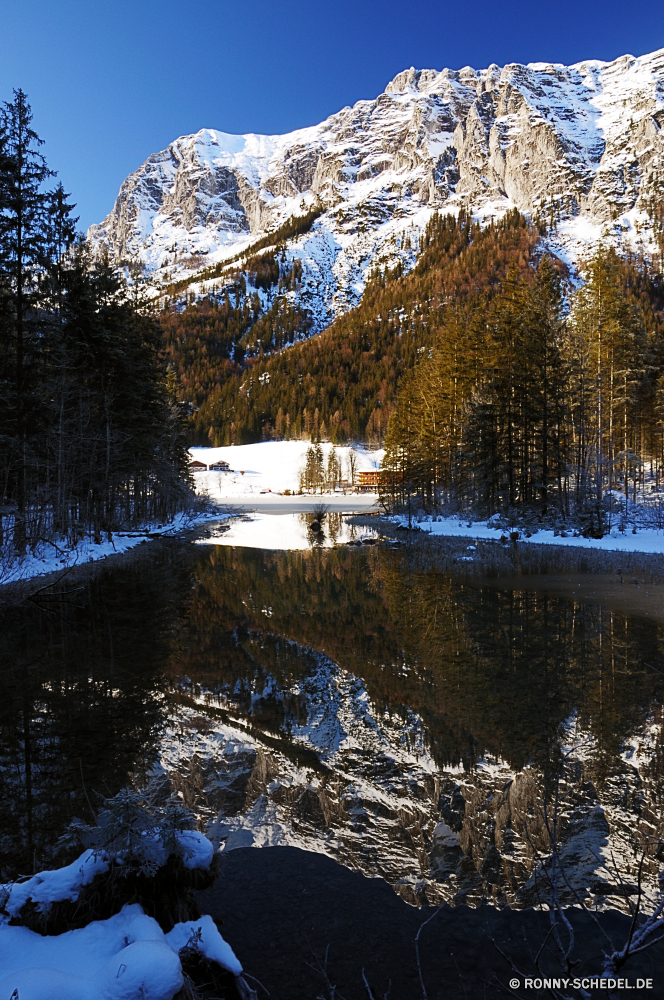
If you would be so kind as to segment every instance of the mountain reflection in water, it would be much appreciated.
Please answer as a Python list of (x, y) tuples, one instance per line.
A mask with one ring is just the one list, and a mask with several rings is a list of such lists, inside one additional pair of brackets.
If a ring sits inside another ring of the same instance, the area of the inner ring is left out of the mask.
[(517, 905), (535, 902), (535, 853), (548, 847), (539, 815), (544, 776), (557, 766), (562, 747), (579, 744), (563, 781), (567, 804), (561, 821), (569, 865), (577, 867), (583, 887), (601, 901), (609, 887), (591, 851), (629, 854), (629, 837), (636, 829), (661, 830), (662, 758), (660, 712), (663, 676), (644, 664), (662, 664), (662, 628), (654, 622), (579, 604), (562, 594), (475, 587), (434, 571), (416, 570), (408, 550), (335, 548), (280, 552), (244, 548), (173, 545), (97, 573), (80, 594), (38, 607), (14, 609), (2, 634), (8, 666), (2, 677), (2, 740), (3, 876), (45, 866), (57, 838), (74, 815), (85, 817), (134, 774), (155, 801), (177, 793), (225, 847), (286, 842), (331, 854), (340, 861), (390, 880), (408, 900), (473, 900), (484, 892)]

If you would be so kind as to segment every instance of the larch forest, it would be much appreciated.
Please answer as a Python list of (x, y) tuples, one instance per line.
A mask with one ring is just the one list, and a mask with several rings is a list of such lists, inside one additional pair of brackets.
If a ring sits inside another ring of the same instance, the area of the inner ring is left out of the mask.
[(320, 335), (306, 340), (307, 316), (276, 296), (271, 310), (258, 318), (258, 304), (244, 295), (246, 274), (254, 287), (290, 288), (298, 279), (297, 268), (284, 265), (278, 247), (248, 260), (220, 295), (166, 308), (162, 319), (167, 354), (178, 376), (190, 410), (189, 433), (192, 443), (220, 445), (289, 438), (384, 444), (382, 499), (392, 507), (456, 511), (474, 515), (520, 515), (548, 523), (572, 519), (586, 534), (602, 536), (617, 490), (630, 501), (647, 480), (659, 487), (664, 463), (663, 288), (659, 258), (620, 257), (613, 248), (600, 248), (576, 275), (544, 248), (550, 219), (528, 220), (515, 210), (482, 226), (468, 214), (434, 216), (420, 242), (418, 262), (411, 273), (374, 269), (359, 306), (339, 318)]

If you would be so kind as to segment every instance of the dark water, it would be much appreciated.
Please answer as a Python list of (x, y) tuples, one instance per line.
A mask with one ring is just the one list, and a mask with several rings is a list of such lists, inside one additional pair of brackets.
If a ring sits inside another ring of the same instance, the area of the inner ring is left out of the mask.
[[(316, 749), (291, 733), (306, 725), (309, 709), (302, 684), (320, 669), (321, 653), (354, 678), (376, 717), (389, 719), (393, 730), (403, 722), (403, 743), (407, 751), (416, 716), (426, 749), (440, 773), (471, 773), (482, 760), (498, 761), (515, 773), (529, 767), (543, 775), (556, 766), (570, 719), (592, 742), (591, 778), (597, 791), (611, 778), (635, 734), (660, 719), (664, 674), (662, 627), (654, 622), (576, 603), (565, 595), (475, 587), (433, 571), (416, 570), (407, 550), (393, 551), (383, 546), (290, 552), (191, 545), (176, 541), (145, 549), (130, 560), (97, 568), (84, 583), (62, 583), (34, 599), (1, 608), (0, 741), (0, 880), (57, 864), (56, 843), (74, 816), (90, 821), (103, 798), (114, 794), (129, 781), (145, 782), (156, 759), (163, 722), (172, 711), (205, 693), (208, 701), (227, 706), (283, 754), (290, 744), (297, 765), (318, 769)], [(639, 775), (643, 808), (659, 823), (664, 758), (660, 728)], [(413, 791), (449, 822), (451, 793), (442, 778), (434, 792)], [(468, 837), (460, 840), (468, 857), (478, 850)], [(379, 766), (367, 758), (364, 775)], [(389, 765), (398, 771), (398, 755)]]

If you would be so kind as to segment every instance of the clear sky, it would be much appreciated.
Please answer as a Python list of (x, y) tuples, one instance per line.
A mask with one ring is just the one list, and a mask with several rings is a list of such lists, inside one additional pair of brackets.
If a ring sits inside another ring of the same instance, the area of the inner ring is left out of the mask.
[(410, 66), (439, 69), (534, 61), (573, 62), (588, 58), (611, 59), (627, 52), (637, 56), (664, 46), (663, 0), (461, 0), (324, 0), (4, 0), (0, 20), (0, 99), (11, 100), (12, 88), (23, 87), (33, 107), (35, 128), (47, 143), (43, 151), (77, 204), (82, 229), (104, 217), (111, 208), (122, 180), (151, 154), (178, 137), (208, 126), (229, 132), (282, 132), (317, 123), (346, 105), (376, 96), (396, 73)]

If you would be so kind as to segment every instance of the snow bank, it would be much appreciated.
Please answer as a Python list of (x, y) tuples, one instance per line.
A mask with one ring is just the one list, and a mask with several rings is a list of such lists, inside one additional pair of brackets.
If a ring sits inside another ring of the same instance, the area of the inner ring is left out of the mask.
[(215, 962), (236, 976), (240, 976), (243, 970), (241, 965), (230, 946), (222, 937), (211, 917), (207, 915), (197, 920), (184, 923), (179, 923), (164, 937), (174, 951), (179, 952), (192, 942), (196, 941), (196, 949), (208, 959)]
[(219, 520), (225, 514), (215, 511), (198, 515), (180, 514), (171, 522), (143, 529), (113, 532), (110, 542), (104, 534), (102, 543), (96, 544), (89, 538), (85, 538), (73, 549), (67, 547), (65, 542), (61, 540), (54, 545), (49, 542), (44, 542), (24, 557), (16, 558), (9, 566), (0, 566), (0, 586), (67, 569), (71, 567), (105, 559), (110, 556), (124, 552), (148, 541), (152, 538), (164, 535), (172, 535), (209, 520)]
[(55, 936), (43, 936), (27, 928), (0, 923), (0, 999), (7, 1000), (17, 994), (20, 1000), (157, 1000), (170, 1000), (183, 986), (183, 978), (179, 952), (188, 945), (236, 976), (242, 975), (242, 965), (209, 916), (177, 925), (165, 935), (156, 920), (146, 915), (139, 904), (126, 904), (120, 912), (107, 920), (93, 922), (85, 927)]
[(198, 869), (209, 869), (213, 857), (214, 849), (212, 843), (203, 834), (194, 830), (185, 830), (176, 833), (176, 838), (182, 853), (183, 866), (189, 870)]
[[(281, 493), (287, 490), (294, 492), (299, 489), (299, 474), (305, 462), (309, 441), (272, 441), (248, 445), (217, 448), (191, 448), (190, 456), (208, 465), (220, 459), (227, 461), (234, 472), (195, 472), (194, 479), (197, 492), (207, 494), (211, 500), (223, 502), (224, 498), (254, 497), (262, 493)], [(0, 565), (0, 586), (99, 560), (124, 552), (161, 535), (172, 535), (207, 521), (218, 520), (228, 515), (220, 511), (212, 511), (201, 515), (180, 514), (171, 522), (143, 529), (114, 532), (110, 540), (105, 537), (99, 545), (88, 538), (82, 540), (75, 549), (68, 549), (64, 543), (43, 543), (34, 551), (4, 567)], [(359, 448), (355, 449), (358, 471), (378, 469), (384, 454), (383, 450), (370, 451)], [(344, 478), (347, 478), (347, 466), (350, 447), (336, 448)], [(321, 444), (326, 462), (332, 444)]]
[[(606, 551), (664, 553), (664, 531), (656, 529), (639, 529), (635, 535), (629, 531), (622, 535), (616, 528), (601, 539), (555, 535), (553, 529), (537, 531), (529, 538), (520, 533), (519, 543), (548, 544), (598, 549)], [(490, 522), (470, 522), (457, 518), (442, 518), (439, 520), (425, 519), (413, 522), (423, 531), (432, 535), (497, 540), (515, 530), (495, 526)], [(404, 525), (408, 524), (408, 517), (396, 516), (389, 519), (394, 523)]]
[[(197, 490), (206, 489), (213, 500), (242, 496), (253, 496), (263, 491), (282, 493), (287, 489), (292, 492), (299, 490), (299, 474), (306, 461), (306, 453), (311, 444), (307, 441), (271, 441), (247, 445), (212, 448), (196, 447), (190, 449), (191, 458), (209, 465), (220, 460), (227, 461), (232, 472), (195, 472)], [(357, 469), (369, 471), (380, 467), (384, 454), (382, 449), (371, 451), (358, 448), (338, 447), (336, 451), (342, 470), (343, 478), (349, 478), (346, 471), (350, 451), (354, 450), (357, 457)], [(333, 445), (325, 442), (321, 446), (326, 462)]]
[(35, 904), (38, 911), (43, 912), (47, 911), (52, 903), (67, 900), (72, 902), (79, 898), (81, 889), (92, 881), (96, 875), (108, 871), (109, 863), (105, 856), (92, 850), (86, 850), (76, 861), (64, 868), (42, 872), (21, 883), (13, 883), (10, 887), (0, 887), (0, 896), (3, 888), (9, 892), (4, 907), (11, 917), (17, 916), (24, 905), (30, 900)]
[(149, 1000), (170, 1000), (184, 984), (179, 956), (168, 943), (157, 922), (145, 914), (139, 904), (130, 904), (108, 920), (94, 922), (83, 928), (55, 936), (42, 936), (26, 928), (0, 924), (0, 997), (7, 1000), (16, 993), (21, 1000), (134, 1000), (139, 997)]
[[(0, 886), (0, 904), (4, 896), (4, 908), (11, 917), (18, 916), (22, 908), (27, 902), (32, 901), (39, 912), (47, 912), (52, 903), (63, 901), (76, 901), (82, 889), (98, 875), (107, 871), (109, 867), (108, 855), (102, 850), (87, 849), (75, 862), (63, 868), (41, 872), (24, 881)], [(175, 837), (181, 851), (183, 866), (190, 870), (199, 869), (208, 870), (212, 861), (214, 849), (207, 837), (195, 830), (176, 831)], [(167, 851), (158, 838), (151, 838), (150, 851), (160, 865), (167, 861)]]
[[(236, 976), (242, 975), (242, 965), (209, 916), (177, 925), (165, 935), (156, 920), (146, 915), (139, 904), (128, 904), (109, 919), (92, 922), (85, 927), (58, 935), (44, 936), (25, 927), (10, 925), (10, 919), (19, 915), (22, 907), (31, 900), (42, 913), (53, 903), (66, 900), (74, 901), (97, 874), (107, 871), (109, 863), (104, 853), (87, 850), (74, 863), (61, 869), (42, 872), (23, 882), (0, 887), (0, 901), (5, 900), (0, 926), (0, 1000), (16, 997), (24, 1000), (170, 1000), (182, 988), (183, 980), (179, 951), (191, 947)], [(213, 855), (213, 845), (204, 835), (193, 829), (176, 833), (186, 869), (209, 868)]]

